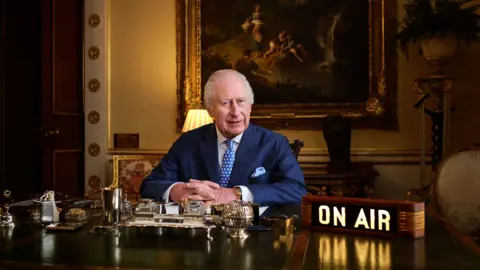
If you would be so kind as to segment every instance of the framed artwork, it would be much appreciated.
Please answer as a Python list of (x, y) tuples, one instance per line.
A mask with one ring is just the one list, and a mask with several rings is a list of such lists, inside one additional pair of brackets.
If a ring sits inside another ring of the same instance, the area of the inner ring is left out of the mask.
[(321, 129), (324, 117), (337, 113), (353, 119), (352, 124), (353, 128), (385, 129), (392, 130), (398, 129), (396, 86), (396, 54), (394, 39), (397, 27), (397, 0), (249, 0), (182, 0), (176, 2), (177, 50), (177, 94), (178, 102), (177, 129), (181, 130), (188, 109), (202, 105), (203, 86), (210, 75), (216, 70), (229, 68), (235, 69), (246, 76), (254, 92), (255, 100), (250, 121), (271, 129)]
[(117, 149), (138, 149), (139, 147), (139, 135), (138, 133), (134, 134), (128, 133), (115, 133), (113, 134), (114, 148)]

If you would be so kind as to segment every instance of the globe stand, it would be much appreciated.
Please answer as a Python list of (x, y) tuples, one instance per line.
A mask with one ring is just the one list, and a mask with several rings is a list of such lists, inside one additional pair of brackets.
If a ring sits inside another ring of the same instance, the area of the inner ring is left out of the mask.
[[(432, 137), (433, 147), (432, 170), (435, 171), (437, 165), (443, 157), (447, 156), (449, 149), (449, 128), (451, 110), (450, 103), (450, 94), (453, 88), (454, 83), (457, 79), (451, 76), (446, 75), (443, 71), (443, 67), (450, 63), (455, 58), (459, 43), (457, 39), (453, 37), (432, 37), (422, 41), (421, 46), (424, 59), (433, 69), (431, 75), (424, 77), (417, 78), (413, 83), (413, 90), (418, 96), (418, 102), (413, 106), (419, 110), (420, 118), (420, 151), (421, 175), (420, 180), (421, 188), (407, 191), (407, 199), (414, 195), (419, 196), (424, 200), (426, 195), (431, 194), (432, 188), (432, 183), (425, 186), (426, 178), (426, 152), (425, 129), (425, 113), (432, 119)], [(435, 100), (432, 105), (433, 109), (427, 109), (424, 102), (431, 97)]]
[[(457, 78), (443, 74), (442, 67), (445, 65), (438, 61), (428, 61), (434, 68), (434, 73), (429, 76), (417, 78), (413, 84), (413, 90), (418, 96), (418, 102), (413, 106), (419, 110), (420, 118), (420, 164), (421, 168), (420, 177), (420, 189), (412, 189), (407, 192), (407, 200), (415, 195), (421, 197), (423, 201), (431, 189), (431, 183), (425, 186), (426, 180), (426, 153), (427, 151), (426, 146), (425, 131), (426, 127), (425, 120), (425, 115), (429, 116), (432, 121), (432, 140), (433, 144), (432, 149), (432, 168), (433, 172), (442, 158), (447, 156), (449, 152), (450, 124), (450, 114), (452, 110), (450, 103), (450, 95)], [(425, 103), (428, 98), (433, 98), (433, 109), (427, 109)]]

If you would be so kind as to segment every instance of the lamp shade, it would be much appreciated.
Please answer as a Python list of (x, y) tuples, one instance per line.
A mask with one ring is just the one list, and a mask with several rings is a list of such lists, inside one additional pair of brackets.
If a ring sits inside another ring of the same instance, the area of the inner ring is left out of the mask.
[(208, 112), (204, 109), (190, 109), (187, 114), (187, 116), (183, 127), (182, 132), (186, 132), (211, 123), (213, 122), (212, 118), (209, 116)]

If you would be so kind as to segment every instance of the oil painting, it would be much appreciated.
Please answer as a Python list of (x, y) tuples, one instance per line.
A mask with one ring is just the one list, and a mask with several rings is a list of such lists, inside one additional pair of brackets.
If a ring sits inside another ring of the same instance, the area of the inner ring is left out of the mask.
[(190, 0), (177, 2), (177, 31), (178, 59), (186, 61), (178, 66), (179, 76), (179, 122), (192, 100), (201, 100), (204, 83), (214, 71), (227, 68), (236, 70), (245, 75), (252, 87), (255, 98), (251, 121), (270, 128), (319, 129), (325, 116), (335, 114), (355, 118), (354, 128), (369, 128), (396, 129), (395, 91), (396, 79), (392, 50), (386, 50), (386, 44), (390, 42), (396, 26), (396, 15), (389, 8), (396, 12), (391, 0), (386, 8), (383, 0)]
[(202, 0), (201, 6), (202, 10), (201, 16), (202, 82), (204, 83), (213, 71), (222, 68), (233, 68), (245, 75), (253, 88), (257, 104), (270, 104), (348, 102), (367, 100), (369, 91), (368, 80), (369, 61), (368, 56), (368, 1), (307, 1), (272, 0), (268, 1), (240, 0), (225, 1), (221, 0)]

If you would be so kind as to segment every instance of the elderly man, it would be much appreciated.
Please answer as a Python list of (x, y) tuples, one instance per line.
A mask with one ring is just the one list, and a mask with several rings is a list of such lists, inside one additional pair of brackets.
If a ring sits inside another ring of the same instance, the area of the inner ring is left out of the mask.
[(298, 204), (306, 193), (306, 189), (302, 172), (296, 159), (293, 155), (286, 137), (249, 123), (251, 108), (254, 101), (253, 92), (246, 78), (235, 70), (219, 70), (211, 75), (205, 86), (204, 97), (205, 106), (215, 123), (182, 134), (147, 178), (141, 183), (141, 197), (174, 202), (187, 198), (217, 203), (226, 203), (239, 199), (262, 205), (275, 205)]

